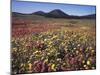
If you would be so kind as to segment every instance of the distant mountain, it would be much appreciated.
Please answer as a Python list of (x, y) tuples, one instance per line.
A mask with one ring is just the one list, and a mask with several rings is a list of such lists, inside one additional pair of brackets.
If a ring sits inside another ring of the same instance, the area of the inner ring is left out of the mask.
[(14, 17), (15, 15), (15, 17), (24, 15), (24, 14), (16, 12), (12, 12), (12, 16)]
[(69, 15), (58, 9), (56, 9), (46, 14), (46, 17), (50, 17), (59, 18), (65, 18), (69, 17)]
[(32, 13), (33, 14), (28, 14), (15, 12), (12, 12), (12, 18), (20, 19), (29, 20), (40, 20), (46, 18), (44, 16), (36, 15)]
[(47, 13), (46, 13), (42, 11), (38, 11), (31, 14), (25, 14), (14, 12), (12, 12), (12, 16), (21, 16), (26, 17), (24, 16), (31, 17), (33, 16), (33, 18), (36, 14), (39, 18), (39, 16), (43, 17), (41, 16), (45, 17), (52, 18), (62, 18), (75, 19), (96, 19), (96, 14), (92, 14), (83, 16), (69, 15), (61, 10), (57, 9), (51, 11)]
[(91, 15), (80, 16), (83, 18), (87, 18), (96, 19), (96, 14), (89, 14)]
[(34, 12), (33, 14), (38, 15), (45, 16), (46, 13), (42, 11), (36, 11), (38, 12)]

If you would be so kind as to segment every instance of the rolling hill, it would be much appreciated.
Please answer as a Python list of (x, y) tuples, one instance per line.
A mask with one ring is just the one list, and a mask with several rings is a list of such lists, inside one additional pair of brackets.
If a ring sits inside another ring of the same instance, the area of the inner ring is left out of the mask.
[(56, 9), (51, 11), (47, 13), (46, 13), (42, 11), (38, 11), (30, 14), (25, 14), (16, 12), (12, 12), (12, 16), (15, 17), (20, 17), (18, 16), (23, 17), (33, 17), (36, 16), (34, 17), (38, 16), (39, 18), (39, 16), (43, 17), (52, 18), (62, 18), (75, 19), (96, 19), (96, 14), (92, 14), (81, 16), (72, 15), (68, 15), (68, 14), (59, 9)]

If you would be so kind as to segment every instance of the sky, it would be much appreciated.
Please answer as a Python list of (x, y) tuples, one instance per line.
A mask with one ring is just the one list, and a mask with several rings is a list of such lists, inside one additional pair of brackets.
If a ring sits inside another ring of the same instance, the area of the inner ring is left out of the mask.
[(27, 13), (27, 14), (32, 13), (38, 11), (50, 12), (51, 11), (55, 9), (59, 9), (66, 13), (66, 14), (73, 15), (81, 16), (85, 15), (94, 14), (96, 13), (96, 7), (95, 6), (83, 5), (79, 5), (65, 4), (50, 3), (45, 3), (41, 2), (43, 3), (36, 2), (32, 2), (22, 1), (18, 1), (12, 0), (12, 12)]

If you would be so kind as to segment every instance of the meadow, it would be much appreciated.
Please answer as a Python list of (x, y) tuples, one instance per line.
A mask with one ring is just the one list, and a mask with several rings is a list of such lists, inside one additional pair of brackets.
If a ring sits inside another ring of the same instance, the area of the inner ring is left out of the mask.
[(55, 18), (46, 18), (39, 16), (39, 19), (36, 15), (35, 18), (29, 19), (14, 17), (12, 20), (12, 27), (11, 50), (12, 73), (14, 74), (33, 73), (53, 72), (62, 71), (68, 71), (87, 70), (92, 70), (96, 69), (96, 32), (95, 19), (73, 19)]

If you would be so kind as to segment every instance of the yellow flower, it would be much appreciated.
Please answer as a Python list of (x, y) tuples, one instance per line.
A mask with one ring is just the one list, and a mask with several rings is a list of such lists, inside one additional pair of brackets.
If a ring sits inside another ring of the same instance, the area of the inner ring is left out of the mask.
[(92, 48), (93, 47), (89, 47), (91, 51)]
[(15, 51), (16, 53), (17, 49), (16, 46), (14, 49), (13, 47), (13, 51)]
[(92, 67), (92, 69), (95, 69), (95, 67)]
[(75, 47), (74, 50), (76, 49)]
[(96, 51), (92, 50), (90, 51), (93, 53)]
[(32, 64), (31, 63), (27, 64), (29, 65), (29, 70), (33, 69), (32, 68)]
[(54, 39), (58, 37), (55, 35), (50, 39)]
[(80, 45), (81, 44), (76, 45), (79, 47)]
[(56, 71), (55, 66), (55, 64), (52, 64), (51, 67), (52, 70)]
[(36, 51), (33, 53), (38, 53), (40, 51)]
[(47, 55), (50, 55), (50, 53), (47, 53)]
[(50, 46), (52, 43), (52, 41), (50, 41), (49, 44)]
[(20, 66), (22, 67), (24, 64), (22, 62)]
[(45, 59), (44, 62), (48, 62), (48, 59)]
[(80, 52), (77, 50), (76, 53), (77, 54)]
[(88, 66), (84, 65), (84, 69), (85, 68)]
[(86, 65), (85, 69), (89, 69), (88, 65), (87, 67)]
[(47, 41), (47, 39), (44, 39), (44, 41)]
[(90, 61), (88, 59), (87, 64), (88, 65), (90, 65)]
[(62, 59), (58, 58), (57, 57), (57, 61), (60, 61)]
[(66, 65), (66, 63), (63, 63), (63, 65)]
[(85, 63), (84, 59), (82, 62), (83, 63)]

